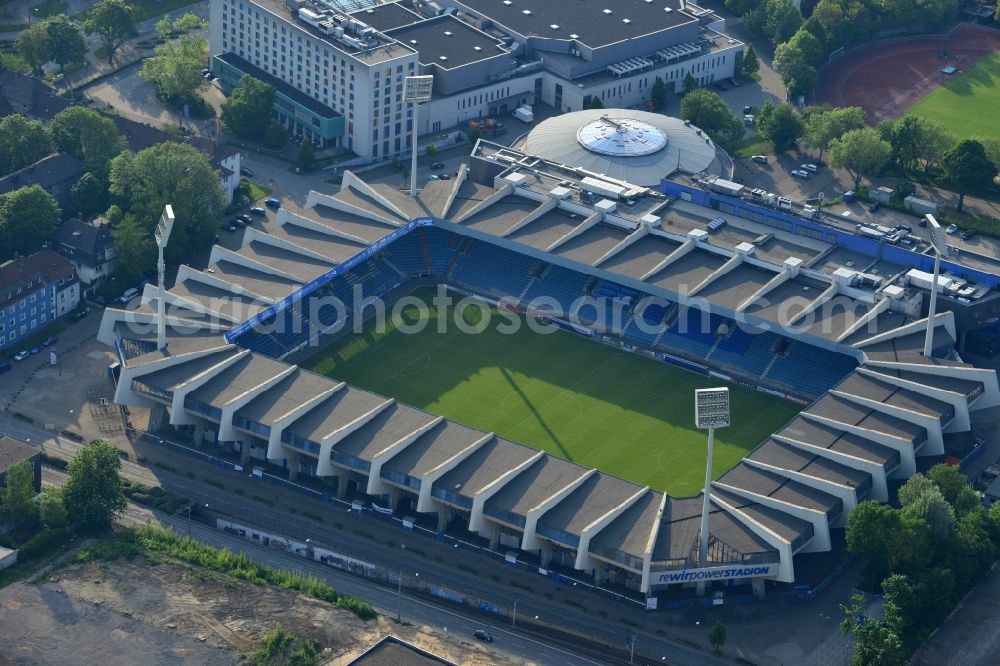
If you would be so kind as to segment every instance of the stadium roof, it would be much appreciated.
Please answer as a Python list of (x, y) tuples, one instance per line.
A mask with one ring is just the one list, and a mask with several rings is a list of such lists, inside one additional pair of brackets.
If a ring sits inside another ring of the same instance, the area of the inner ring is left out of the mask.
[[(929, 429), (946, 420), (958, 408), (987, 390), (997, 392), (995, 374), (965, 365), (955, 357), (927, 359), (921, 355), (922, 335), (914, 326), (894, 332), (910, 320), (857, 290), (842, 291), (832, 276), (770, 263), (781, 249), (818, 257), (830, 247), (817, 240), (784, 238), (776, 250), (777, 233), (752, 237), (754, 248), (771, 247), (776, 254), (737, 253), (729, 245), (759, 230), (735, 220), (724, 242), (689, 235), (699, 217), (690, 207), (638, 189), (636, 204), (600, 213), (571, 198), (574, 207), (557, 210), (563, 200), (549, 193), (563, 180), (572, 186), (581, 176), (536, 160), (530, 178), (516, 185), (504, 178), (528, 168), (481, 164), (500, 168), (474, 184), (462, 168), (455, 180), (436, 184), (433, 197), (416, 202), (390, 187), (370, 187), (348, 171), (337, 195), (312, 194), (301, 215), (282, 210), (266, 228), (247, 230), (241, 250), (214, 250), (212, 263), (204, 272), (181, 266), (178, 284), (167, 294), (171, 306), (166, 349), (155, 349), (155, 288), (147, 288), (139, 310), (106, 309), (99, 338), (116, 346), (123, 368), (119, 389), (163, 401), (156, 393), (190, 389), (191, 400), (220, 408), (248, 398), (235, 415), (268, 428), (281, 419), (284, 441), (332, 442), (332, 461), (362, 474), (378, 454), (391, 455), (382, 468), (421, 478), (454, 465), (434, 482), (434, 497), (469, 512), (478, 493), (485, 500), (485, 516), (508, 525), (521, 523), (533, 509), (539, 513), (538, 535), (567, 545), (600, 519), (609, 522), (593, 536), (592, 551), (612, 562), (644, 557), (651, 542), (655, 561), (688, 562), (699, 526), (700, 498), (667, 498), (629, 482), (575, 464), (236, 347), (221, 335), (244, 315), (290, 293), (329, 267), (345, 262), (409, 221), (408, 214), (424, 214), (431, 199), (445, 217), (429, 223), (542, 258), (557, 271), (596, 275), (671, 301), (686, 290), (726, 314), (747, 307), (764, 323), (794, 322), (796, 310), (814, 310), (818, 298), (844, 299), (867, 317), (862, 335), (834, 316), (831, 331), (809, 337), (792, 330), (781, 332), (798, 341), (849, 350), (865, 364), (714, 482), (711, 533), (716, 562), (736, 552), (770, 558), (778, 555), (759, 534), (771, 534), (801, 549), (813, 535), (814, 524), (796, 517), (807, 511), (833, 520), (841, 513), (843, 496), (853, 488), (858, 500), (882, 467), (881, 488), (908, 445), (913, 453), (931, 440)], [(937, 329), (941, 346), (952, 341), (943, 319)], [(648, 214), (663, 222), (649, 224)]]
[(475, 28), (451, 15), (442, 15), (421, 22), (391, 30), (386, 34), (417, 50), (419, 60), (422, 65), (435, 65), (445, 70), (463, 66), (487, 58), (510, 53), (501, 41)]
[(422, 16), (396, 2), (387, 2), (353, 12), (350, 16), (361, 21), (382, 32), (398, 27), (423, 20)]

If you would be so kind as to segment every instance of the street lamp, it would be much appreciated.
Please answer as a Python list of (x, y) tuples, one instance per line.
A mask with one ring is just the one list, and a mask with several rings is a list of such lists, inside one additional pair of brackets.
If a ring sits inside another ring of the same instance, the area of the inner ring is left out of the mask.
[(942, 254), (947, 254), (948, 250), (946, 241), (942, 233), (941, 227), (932, 214), (925, 214), (930, 233), (930, 242), (934, 250), (935, 256), (933, 269), (930, 300), (923, 354), (927, 357), (931, 357), (933, 342), (933, 334), (940, 267), (940, 261)]
[[(708, 429), (708, 445), (700, 533), (699, 566), (706, 566), (708, 551), (710, 491), (715, 428), (730, 426), (730, 412), (729, 389), (725, 387), (696, 390), (696, 429)], [(700, 595), (704, 594), (705, 582), (699, 580), (696, 591)]]
[(412, 105), (413, 114), (411, 160), (410, 197), (416, 197), (417, 159), (418, 113), (418, 103), (430, 101), (432, 95), (433, 75), (422, 75), (420, 76), (409, 76), (404, 78), (404, 101)]

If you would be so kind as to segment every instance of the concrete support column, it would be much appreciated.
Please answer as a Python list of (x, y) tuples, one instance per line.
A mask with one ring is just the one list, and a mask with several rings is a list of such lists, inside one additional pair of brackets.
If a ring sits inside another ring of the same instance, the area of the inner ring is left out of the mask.
[(289, 481), (295, 481), (299, 472), (299, 466), (301, 458), (301, 453), (290, 451), (287, 459), (288, 461), (288, 477)]
[(240, 464), (243, 466), (247, 466), (250, 461), (250, 442), (244, 441), (242, 444), (240, 452)]
[(499, 545), (501, 528), (497, 526), (493, 526), (490, 537), (490, 549), (496, 551)]
[(546, 568), (548, 567), (552, 557), (552, 544), (546, 540), (541, 540), (541, 550), (540, 563), (542, 567)]
[(447, 508), (438, 511), (438, 519), (437, 532), (443, 532), (451, 519), (451, 509)]
[(402, 496), (401, 490), (398, 488), (392, 487), (389, 493), (389, 506), (395, 511), (398, 507), (398, 505)]
[(157, 432), (168, 420), (167, 410), (165, 406), (161, 404), (156, 404), (150, 409), (149, 424), (149, 430), (152, 432)]
[(761, 578), (752, 578), (752, 590), (755, 598), (762, 601), (765, 597), (765, 579)]
[(337, 481), (336, 497), (343, 500), (346, 496), (348, 484), (348, 474), (345, 472), (340, 472), (336, 475)]
[(203, 443), (205, 430), (205, 422), (199, 419), (194, 426), (193, 441), (195, 447), (200, 449)]

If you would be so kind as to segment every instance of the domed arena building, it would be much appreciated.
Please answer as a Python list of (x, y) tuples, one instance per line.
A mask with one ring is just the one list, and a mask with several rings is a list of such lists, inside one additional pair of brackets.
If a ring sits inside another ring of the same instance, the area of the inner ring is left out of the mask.
[(660, 114), (630, 109), (592, 109), (558, 115), (541, 122), (527, 135), (518, 148), (523, 151), (553, 162), (577, 167), (613, 178), (648, 187), (658, 186), (661, 179), (678, 172), (727, 176), (725, 165), (730, 164), (728, 156), (702, 130), (681, 119)]

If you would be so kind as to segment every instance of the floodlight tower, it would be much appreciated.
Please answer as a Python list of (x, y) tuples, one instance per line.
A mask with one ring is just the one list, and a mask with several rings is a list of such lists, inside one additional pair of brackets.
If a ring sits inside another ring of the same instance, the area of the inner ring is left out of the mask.
[(157, 349), (162, 350), (166, 347), (165, 303), (164, 299), (165, 289), (165, 270), (164, 253), (175, 219), (171, 204), (166, 204), (164, 208), (154, 234), (158, 250), (158, 264), (157, 331)]
[(413, 115), (412, 126), (411, 167), (410, 188), (410, 197), (416, 197), (418, 126), (418, 103), (430, 101), (432, 95), (433, 75), (421, 75), (419, 76), (409, 76), (404, 78), (404, 101), (412, 104)]
[(933, 335), (935, 322), (936, 306), (941, 255), (948, 253), (947, 243), (942, 233), (941, 227), (932, 214), (925, 214), (930, 232), (930, 241), (935, 253), (927, 324), (923, 354), (928, 357), (932, 355)]
[[(708, 430), (708, 445), (700, 533), (699, 566), (706, 567), (708, 552), (710, 494), (714, 440), (714, 432), (716, 428), (726, 427), (730, 425), (730, 410), (729, 389), (725, 387), (696, 390), (696, 428)], [(705, 588), (704, 580), (697, 583), (697, 594), (704, 594)]]

